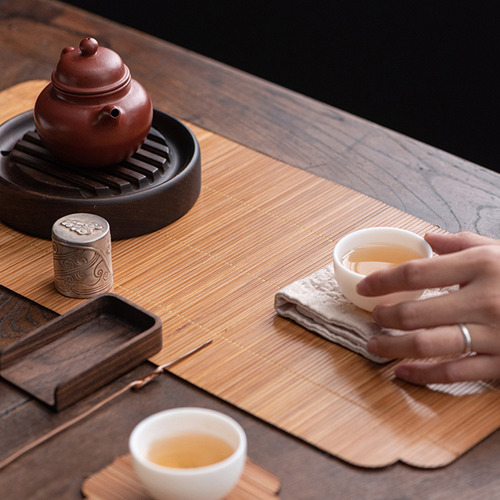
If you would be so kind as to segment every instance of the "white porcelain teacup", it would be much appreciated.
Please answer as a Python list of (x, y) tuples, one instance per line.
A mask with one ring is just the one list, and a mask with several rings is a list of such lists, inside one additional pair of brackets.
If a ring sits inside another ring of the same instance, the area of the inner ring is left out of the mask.
[[(132, 455), (135, 470), (140, 480), (152, 497), (158, 500), (218, 500), (224, 498), (236, 485), (245, 467), (247, 443), (245, 432), (235, 420), (225, 414), (212, 410), (200, 408), (176, 408), (155, 414), (145, 419), (136, 426), (129, 439), (129, 448)], [(209, 443), (207, 436), (214, 442), (219, 440), (230, 447), (229, 456), (219, 461), (200, 466), (192, 466), (188, 463), (172, 466), (159, 465), (153, 461), (152, 448), (160, 446), (175, 448), (174, 439), (183, 439), (182, 436), (201, 436), (197, 449), (201, 453), (204, 449), (202, 443)]]
[(359, 230), (346, 235), (337, 242), (333, 252), (333, 260), (335, 276), (339, 286), (345, 297), (363, 310), (372, 311), (377, 304), (392, 304), (407, 300), (416, 300), (422, 295), (423, 290), (399, 292), (375, 297), (367, 297), (359, 295), (356, 290), (356, 286), (366, 275), (347, 267), (346, 256), (354, 250), (366, 247), (385, 246), (407, 249), (414, 253), (414, 258), (421, 258), (432, 257), (433, 252), (430, 246), (421, 236), (406, 230), (389, 227), (373, 227)]

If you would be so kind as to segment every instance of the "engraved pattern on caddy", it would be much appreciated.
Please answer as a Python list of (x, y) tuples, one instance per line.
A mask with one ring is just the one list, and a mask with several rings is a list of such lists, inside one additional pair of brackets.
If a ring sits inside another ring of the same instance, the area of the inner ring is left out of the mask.
[(56, 289), (62, 293), (70, 293), (74, 296), (80, 296), (84, 297), (93, 294), (107, 291), (111, 287), (113, 278), (111, 263), (111, 253), (109, 248), (104, 252), (97, 248), (88, 246), (79, 248), (53, 241), (54, 269)]
[(105, 229), (102, 225), (96, 222), (92, 221), (83, 221), (75, 219), (65, 219), (59, 224), (67, 228), (71, 231), (75, 232), (80, 235), (92, 235), (95, 231)]

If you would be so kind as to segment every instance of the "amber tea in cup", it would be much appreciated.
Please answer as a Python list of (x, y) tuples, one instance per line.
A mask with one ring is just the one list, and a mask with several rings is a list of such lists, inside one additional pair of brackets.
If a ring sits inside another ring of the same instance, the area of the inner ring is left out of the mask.
[(422, 257), (421, 253), (411, 248), (394, 244), (371, 244), (355, 248), (345, 254), (342, 259), (342, 265), (351, 270), (359, 274), (366, 275), (378, 270), (394, 267), (410, 260), (417, 259)]
[(220, 438), (209, 434), (197, 432), (190, 432), (169, 436), (156, 440), (151, 445), (147, 457), (150, 461), (161, 466), (179, 468), (187, 468), (202, 467), (214, 464), (230, 457), (236, 451), (226, 441)]

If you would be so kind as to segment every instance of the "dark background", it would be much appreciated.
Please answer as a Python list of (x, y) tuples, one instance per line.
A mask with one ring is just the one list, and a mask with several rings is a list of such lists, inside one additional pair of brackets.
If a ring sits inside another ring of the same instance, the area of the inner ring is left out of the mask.
[(247, 0), (144, 0), (140, 1), (108, 0), (68, 0), (69, 3), (182, 46), (317, 99), (499, 172), (500, 164), (497, 158), (499, 97), (498, 66), (500, 60), (499, 21), (494, 2), (436, 0), (432, 1), (382, 0), (321, 1)]

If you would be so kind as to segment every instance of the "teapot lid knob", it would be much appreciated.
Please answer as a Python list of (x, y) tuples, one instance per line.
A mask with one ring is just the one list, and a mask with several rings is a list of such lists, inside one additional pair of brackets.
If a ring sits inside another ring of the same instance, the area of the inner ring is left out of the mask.
[(113, 91), (128, 84), (131, 80), (130, 71), (117, 53), (108, 48), (100, 46), (97, 40), (89, 36), (81, 40), (78, 50), (72, 47), (65, 47), (62, 52), (58, 63), (52, 74), (52, 83), (58, 90), (74, 94), (95, 95)]
[(91, 37), (87, 37), (82, 40), (81, 40), (79, 48), (83, 56), (91, 56), (96, 54), (97, 50), (99, 47), (97, 40)]

